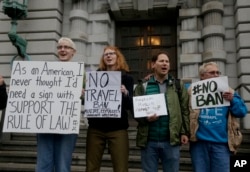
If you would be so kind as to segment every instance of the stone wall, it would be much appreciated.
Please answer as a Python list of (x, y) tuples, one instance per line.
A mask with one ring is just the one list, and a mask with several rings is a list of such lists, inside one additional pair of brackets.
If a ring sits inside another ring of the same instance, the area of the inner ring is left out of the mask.
[[(237, 75), (238, 81), (239, 91), (241, 95), (246, 102), (248, 106), (249, 111), (250, 109), (250, 56), (250, 1), (246, 0), (236, 0), (235, 5), (233, 9), (234, 19), (235, 36), (236, 54), (236, 67), (233, 69), (229, 69), (237, 71)], [(244, 128), (246, 128), (250, 129), (250, 115), (249, 115), (243, 120), (243, 124)]]
[[(32, 60), (37, 61), (41, 60), (52, 61), (57, 60), (56, 51), (57, 40), (62, 36), (71, 37), (76, 44), (77, 48), (77, 52), (73, 60), (76, 61), (84, 61), (90, 69), (96, 69), (97, 64), (99, 64), (99, 60), (103, 51), (103, 47), (109, 44), (114, 44), (114, 23), (106, 11), (97, 9), (98, 7), (103, 8), (103, 5), (98, 4), (96, 0), (92, 1), (52, 0), (29, 0), (28, 5), (28, 14), (26, 19), (22, 20), (18, 20), (17, 30), (17, 34), (28, 41), (27, 49), (27, 53), (31, 58)], [(17, 54), (17, 50), (11, 43), (8, 37), (8, 33), (11, 27), (10, 18), (4, 14), (2, 8), (3, 2), (0, 2), (1, 11), (0, 12), (0, 65), (0, 73), (6, 78), (6, 82), (9, 83), (10, 71), (10, 61)]]
[[(199, 80), (198, 69), (201, 63), (207, 61), (215, 61), (219, 64), (221, 72), (229, 77), (229, 83), (232, 88), (236, 88), (247, 103), (249, 110), (250, 108), (250, 49), (250, 0), (176, 0), (148, 1), (147, 6), (143, 6), (135, 0), (120, 1), (92, 0), (91, 1), (81, 0), (76, 1), (68, 0), (29, 0), (28, 7), (28, 15), (26, 19), (18, 21), (17, 29), (17, 33), (28, 41), (27, 52), (33, 61), (37, 61), (42, 60), (53, 61), (57, 59), (56, 52), (56, 42), (62, 36), (66, 36), (71, 38), (75, 41), (77, 48), (77, 53), (74, 59), (76, 61), (84, 61), (88, 70), (95, 70), (99, 62), (104, 46), (111, 44), (115, 44), (115, 20), (126, 21), (131, 20), (134, 15), (143, 19), (149, 18), (153, 12), (159, 12), (153, 8), (166, 7), (170, 8), (180, 7), (179, 11), (178, 36), (178, 48), (177, 52), (178, 60), (178, 67), (180, 78), (189, 78), (194, 81)], [(13, 47), (8, 37), (11, 26), (9, 17), (3, 13), (2, 6), (3, 2), (1, 0), (0, 7), (0, 74), (4, 76), (8, 84), (10, 76), (10, 60), (17, 54), (17, 50)], [(245, 128), (250, 128), (249, 115), (243, 123)], [(109, 16), (109, 10), (112, 10), (114, 16)]]
[[(42, 61), (46, 60), (48, 61), (52, 61), (56, 60), (56, 43), (61, 34), (62, 30), (62, 20), (63, 8), (62, 4), (60, 0), (52, 0), (54, 1), (46, 0), (35, 0), (29, 1), (28, 8), (28, 14), (26, 19), (17, 21), (17, 34), (28, 41), (27, 49), (27, 53), (33, 61)], [(13, 57), (17, 55), (17, 51), (15, 47), (11, 43), (8, 37), (8, 33), (11, 28), (10, 19), (7, 15), (3, 14), (2, 8), (3, 2), (1, 2), (0, 9), (1, 7), (0, 18), (0, 55), (0, 74), (5, 76), (7, 84), (10, 76), (10, 62)]]

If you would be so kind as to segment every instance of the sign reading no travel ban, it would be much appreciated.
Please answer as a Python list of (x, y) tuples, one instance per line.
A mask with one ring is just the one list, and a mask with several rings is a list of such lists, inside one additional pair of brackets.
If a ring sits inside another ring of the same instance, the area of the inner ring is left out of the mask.
[(93, 71), (91, 72), (86, 72), (86, 80), (85, 97), (84, 101), (85, 103), (84, 114), (85, 112), (85, 117), (92, 118), (120, 118), (121, 116), (121, 97), (122, 99), (121, 90), (121, 72), (117, 71)]

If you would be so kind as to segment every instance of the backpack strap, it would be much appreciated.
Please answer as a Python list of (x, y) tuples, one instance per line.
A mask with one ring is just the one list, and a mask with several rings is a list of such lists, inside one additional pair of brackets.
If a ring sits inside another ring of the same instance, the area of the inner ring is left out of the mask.
[(144, 93), (145, 95), (146, 91), (146, 90), (148, 82), (147, 81), (143, 83)]
[[(181, 103), (181, 99), (182, 101), (181, 97), (182, 93), (181, 86), (181, 80), (179, 79), (175, 79), (175, 83), (176, 91), (178, 96), (179, 102), (180, 105)], [(188, 126), (184, 125), (183, 126), (186, 132), (187, 130), (188, 132), (187, 128), (187, 127)], [(184, 119), (183, 115), (181, 115), (183, 123), (184, 124)]]
[(180, 79), (175, 79), (175, 82), (176, 90), (180, 101), (181, 94), (181, 90)]
[(134, 90), (134, 96), (136, 96), (145, 95), (146, 91), (146, 89), (148, 82), (146, 81), (147, 82), (143, 82), (141, 79), (138, 84), (136, 86)]

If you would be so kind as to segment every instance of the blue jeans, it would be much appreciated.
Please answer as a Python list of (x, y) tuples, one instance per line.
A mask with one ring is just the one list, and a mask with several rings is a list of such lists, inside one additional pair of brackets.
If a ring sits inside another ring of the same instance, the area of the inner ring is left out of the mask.
[(70, 172), (71, 170), (72, 154), (74, 150), (77, 138), (77, 134), (37, 134), (37, 157), (36, 172)]
[(227, 143), (217, 143), (201, 141), (197, 141), (199, 142), (191, 142), (190, 145), (190, 152), (191, 154), (192, 164), (194, 172), (229, 172), (230, 170), (230, 152)]
[(145, 149), (141, 149), (141, 156), (142, 166), (143, 172), (158, 172), (158, 168), (159, 160), (161, 160), (163, 169), (164, 172), (179, 172), (179, 166), (180, 150), (180, 146), (174, 146), (170, 145), (169, 141), (164, 141), (160, 142), (154, 141), (149, 141)]

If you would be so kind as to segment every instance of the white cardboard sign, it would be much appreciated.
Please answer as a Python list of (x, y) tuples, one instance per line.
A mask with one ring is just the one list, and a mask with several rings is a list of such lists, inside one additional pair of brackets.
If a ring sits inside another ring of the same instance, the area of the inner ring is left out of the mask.
[(150, 115), (156, 114), (159, 116), (164, 115), (168, 115), (167, 112), (166, 102), (165, 100), (165, 96), (162, 92), (162, 94), (158, 94), (150, 95), (139, 96), (133, 97), (134, 112), (134, 116), (135, 118), (146, 117)]
[(15, 61), (13, 64), (11, 76), (9, 94), (4, 123), (3, 132), (35, 133), (58, 133), (60, 134), (79, 133), (81, 106), (81, 99), (80, 99), (83, 81), (84, 63), (82, 62), (52, 62), (30, 61)]
[(191, 86), (192, 92), (191, 100), (192, 108), (195, 109), (205, 108), (214, 107), (229, 106), (230, 104), (230, 102), (226, 100), (222, 97), (223, 92), (228, 91), (229, 91), (228, 78), (229, 77), (224, 76), (223, 77), (219, 77), (203, 80), (194, 83), (193, 82)]
[(86, 72), (86, 80), (85, 97), (84, 102), (85, 100), (84, 108), (85, 106), (84, 112), (84, 116), (90, 118), (120, 118), (121, 116), (121, 101), (122, 97), (121, 92), (121, 72), (117, 71), (94, 71), (90, 72)]

